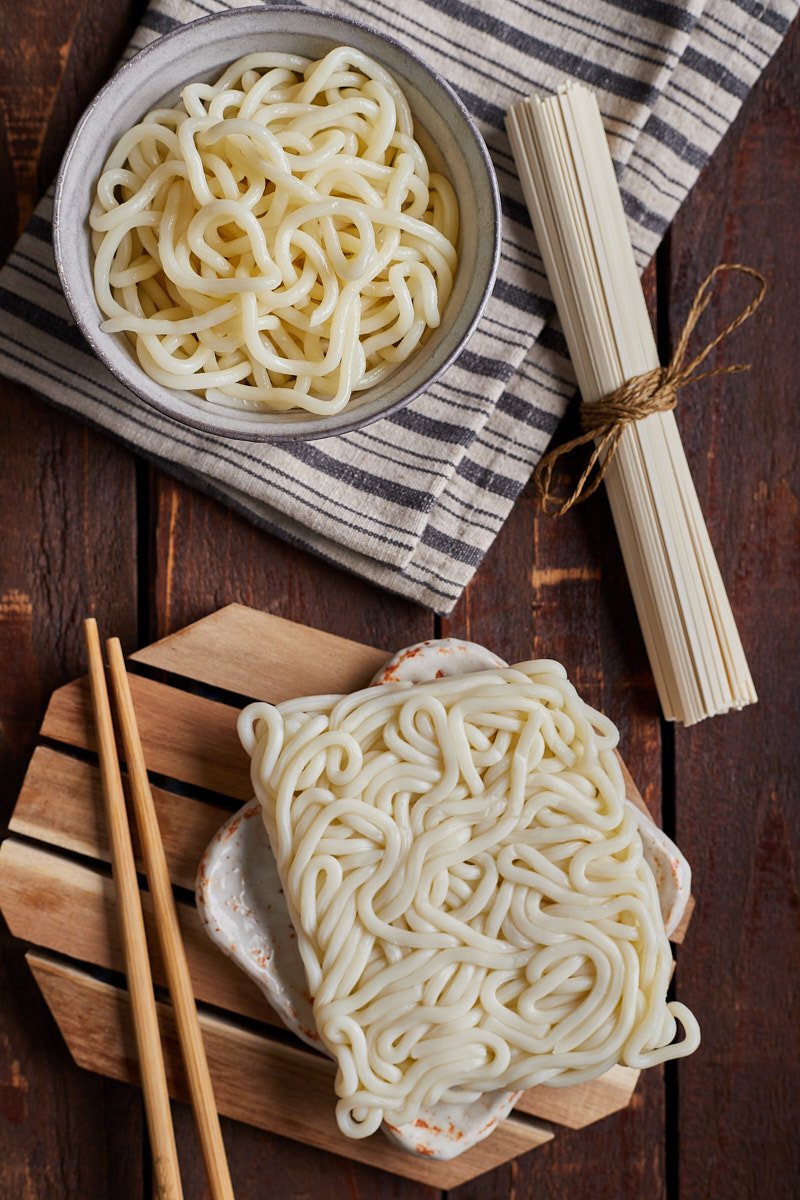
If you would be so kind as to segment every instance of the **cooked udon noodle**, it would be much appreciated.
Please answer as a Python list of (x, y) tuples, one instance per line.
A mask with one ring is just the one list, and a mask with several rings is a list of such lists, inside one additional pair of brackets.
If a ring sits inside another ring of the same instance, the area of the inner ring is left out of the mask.
[[(348, 1136), (367, 1136), (384, 1118), (397, 1126), (414, 1120), (421, 1108), (443, 1100), (467, 1103), (492, 1090), (569, 1084), (594, 1078), (619, 1062), (641, 1068), (693, 1052), (699, 1042), (698, 1024), (684, 1005), (665, 1001), (672, 963), (653, 874), (647, 863), (614, 748), (619, 736), (611, 721), (582, 702), (559, 663), (544, 660), (419, 684), (388, 684), (346, 696), (325, 696), (246, 707), (238, 722), (302, 954), (319, 1034), (337, 1061), (337, 1120)], [(679, 1021), (684, 1040), (674, 1042)]]
[(457, 259), (458, 202), (447, 178), (432, 171), (416, 139), (407, 98), (389, 73), (359, 51), (340, 46), (318, 62), (286, 53), (253, 53), (232, 64), (215, 84), (193, 83), (183, 88), (179, 107), (155, 109), (123, 136), (104, 165), (90, 217), (95, 255), (94, 284), (105, 330), (127, 334), (143, 369), (154, 381), (229, 407), (271, 411), (298, 409), (321, 415), (339, 412), (353, 395), (389, 377), (439, 322), (452, 288)]

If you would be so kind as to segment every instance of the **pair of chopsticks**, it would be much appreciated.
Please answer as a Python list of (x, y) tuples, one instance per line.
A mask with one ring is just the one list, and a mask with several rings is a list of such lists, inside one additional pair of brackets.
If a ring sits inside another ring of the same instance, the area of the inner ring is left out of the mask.
[[(121, 936), (139, 1060), (157, 1200), (182, 1200), (183, 1195), (142, 910), (97, 623), (92, 617), (84, 622), (104, 803), (118, 906)], [(110, 676), (142, 853), (153, 902), (156, 924), (197, 1128), (213, 1200), (232, 1200), (234, 1196), (185, 952), (143, 754), (121, 644), (117, 638), (106, 641)]]

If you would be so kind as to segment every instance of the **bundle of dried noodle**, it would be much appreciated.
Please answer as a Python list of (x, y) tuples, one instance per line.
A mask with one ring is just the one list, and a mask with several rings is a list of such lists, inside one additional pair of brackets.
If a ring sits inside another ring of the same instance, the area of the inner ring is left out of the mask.
[[(584, 402), (591, 404), (617, 391), (623, 384), (660, 366), (600, 113), (594, 94), (581, 85), (571, 84), (544, 100), (530, 98), (512, 107), (507, 120), (510, 139), (538, 243), (562, 323)], [(607, 491), (648, 653), (665, 716), (688, 724), (753, 703), (757, 698), (672, 411), (659, 411), (626, 425), (605, 475)]]

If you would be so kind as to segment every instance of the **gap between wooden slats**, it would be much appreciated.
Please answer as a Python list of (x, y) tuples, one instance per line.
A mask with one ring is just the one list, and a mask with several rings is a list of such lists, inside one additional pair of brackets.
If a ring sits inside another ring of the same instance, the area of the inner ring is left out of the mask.
[[(124, 961), (119, 940), (116, 898), (112, 876), (43, 849), (17, 841), (14, 837), (6, 839), (0, 847), (0, 907), (12, 933), (22, 940), (104, 968), (124, 972)], [(195, 906), (179, 900), (176, 905), (195, 994), (200, 1000), (239, 1015), (280, 1026), (280, 1019), (252, 980), (230, 960), (223, 956), (207, 935)], [(166, 978), (154, 921), (151, 893), (141, 892), (154, 981), (166, 986)]]
[[(10, 831), (89, 857), (109, 861), (109, 849), (102, 800), (99, 770), (94, 764), (40, 745), (35, 749), (9, 824)], [(153, 786), (152, 791), (171, 880), (177, 886), (193, 891), (199, 862), (206, 847), (221, 825), (232, 813), (221, 805), (184, 796)], [(138, 868), (143, 869), (135, 822), (130, 822)]]
[[(249, 775), (249, 762), (240, 745), (236, 732), (237, 709), (142, 677), (130, 675), (130, 684), (148, 771), (245, 802), (253, 796)], [(41, 728), (41, 736), (94, 752), (96, 747), (87, 679), (82, 678), (60, 688), (53, 694)]]

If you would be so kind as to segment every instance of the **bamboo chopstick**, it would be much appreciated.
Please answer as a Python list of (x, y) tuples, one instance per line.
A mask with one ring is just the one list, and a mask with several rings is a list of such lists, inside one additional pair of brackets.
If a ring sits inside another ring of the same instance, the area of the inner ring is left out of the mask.
[(213, 1200), (233, 1200), (234, 1195), (187, 961), (147, 772), (123, 655), (119, 638), (106, 641), (112, 687), (142, 853), (153, 903), (157, 929), (196, 1123)]
[(117, 894), (120, 929), (138, 1055), (148, 1131), (152, 1150), (155, 1193), (158, 1200), (182, 1200), (183, 1195), (162, 1050), (139, 890), (122, 785), (99, 637), (95, 619), (84, 620), (84, 632), (88, 652), (90, 686), (96, 730), (104, 804), (110, 847), (113, 876)]

